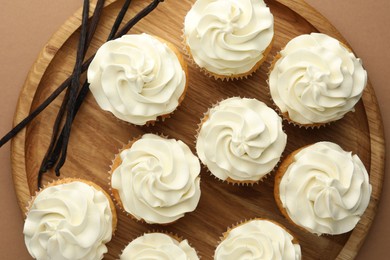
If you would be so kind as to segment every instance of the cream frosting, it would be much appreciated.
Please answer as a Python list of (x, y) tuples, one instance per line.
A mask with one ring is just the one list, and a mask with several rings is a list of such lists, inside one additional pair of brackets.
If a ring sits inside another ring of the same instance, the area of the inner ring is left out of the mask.
[(348, 232), (353, 229), (366, 209), (370, 201), (371, 187), (368, 174), (363, 164), (357, 155), (344, 151), (339, 145), (329, 142), (319, 142), (302, 149), (296, 154), (292, 162), (282, 177), (279, 188), (281, 201), (289, 217), (298, 225), (316, 234), (340, 234)]
[(198, 159), (191, 151), (189, 147), (180, 140), (168, 139), (152, 134), (145, 134), (138, 140), (133, 143), (131, 147), (120, 152), (120, 156), (122, 163), (112, 172), (111, 183), (112, 187), (118, 191), (124, 210), (136, 218), (141, 219), (148, 223), (161, 223), (159, 224), (171, 223), (184, 216), (185, 212), (191, 212), (196, 208), (200, 198), (200, 164)]
[(280, 226), (268, 220), (255, 219), (240, 225), (228, 231), (227, 235), (218, 246), (215, 251), (214, 258), (216, 260), (241, 260), (248, 259), (297, 260), (301, 259), (301, 249), (298, 243), (293, 242), (294, 237), (283, 228)]
[(196, 147), (197, 152), (200, 159), (208, 168), (212, 174), (222, 180), (230, 179), (238, 181), (257, 181), (268, 173), (272, 171), (279, 161), (282, 153), (285, 148), (287, 140), (287, 135), (283, 132), (282, 125), (282, 120), (277, 113), (262, 102), (258, 100), (245, 98), (233, 97), (222, 101), (216, 106), (210, 109), (206, 117), (207, 118), (202, 124), (197, 138)]
[(34, 199), (26, 218), (23, 231), (26, 245), (28, 250), (32, 257), (42, 260), (46, 259), (67, 260), (94, 260), (103, 258), (103, 254), (107, 252), (107, 247), (104, 245), (111, 240), (112, 234), (112, 214), (109, 201), (104, 193), (82, 182), (76, 181), (75, 182), (67, 183), (48, 187), (41, 191)]
[(197, 0), (185, 17), (184, 28), (184, 35), (186, 43), (196, 64), (210, 72), (219, 75), (235, 75), (249, 72), (264, 56), (264, 50), (271, 44), (274, 33), (274, 19), (269, 9), (262, 0)]
[(348, 112), (353, 110), (356, 103), (358, 102), (367, 83), (367, 74), (363, 67), (360, 59), (356, 58), (354, 54), (345, 47), (337, 40), (327, 35), (318, 33), (313, 33), (309, 35), (302, 35), (292, 39), (280, 53), (280, 57), (274, 65), (269, 77), (270, 92), (274, 102), (279, 108), (282, 113), (288, 113), (288, 117), (293, 121), (301, 124), (326, 123), (340, 119)]
[(127, 122), (138, 125), (143, 125), (149, 121), (153, 121), (159, 116), (171, 113), (175, 110), (179, 103), (180, 98), (184, 92), (186, 84), (186, 75), (175, 53), (165, 44), (154, 37), (144, 33), (143, 34), (125, 35), (118, 39), (107, 42), (100, 47), (88, 69), (88, 81), (90, 84), (90, 89), (98, 104), (102, 109), (111, 112), (118, 118)]
[(180, 242), (168, 235), (161, 233), (147, 233), (142, 236), (137, 238), (128, 244), (120, 256), (120, 260), (142, 259), (167, 260), (171, 259), (174, 260), (198, 260), (199, 258), (197, 255), (196, 250), (189, 245), (187, 239)]

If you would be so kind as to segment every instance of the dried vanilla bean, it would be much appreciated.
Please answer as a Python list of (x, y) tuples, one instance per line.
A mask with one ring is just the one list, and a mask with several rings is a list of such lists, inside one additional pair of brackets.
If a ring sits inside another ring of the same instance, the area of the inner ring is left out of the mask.
[[(118, 15), (109, 35), (107, 40), (111, 40), (122, 36), (128, 32), (133, 26), (157, 7), (160, 2), (163, 2), (163, 0), (156, 0), (154, 1), (137, 14), (128, 22), (124, 26), (123, 28), (118, 34), (117, 31), (132, 0), (126, 0), (123, 6)], [(53, 150), (49, 160), (45, 162), (45, 165), (42, 165), (38, 178), (38, 187), (40, 187), (42, 176), (43, 173), (55, 165), (61, 153), (61, 157), (55, 169), (56, 174), (58, 177), (60, 168), (62, 167), (65, 161), (66, 157), (66, 151), (68, 144), (70, 132), (70, 126), (69, 129), (69, 133), (65, 132), (65, 125), (60, 135)], [(86, 79), (78, 95), (73, 108), (72, 112), (73, 114), (70, 120), (70, 124), (71, 124), (85, 97), (88, 92), (89, 88), (89, 84)], [(85, 62), (89, 65), (93, 58), (93, 56)]]
[[(42, 162), (38, 175), (38, 189), (40, 186), (43, 173), (52, 168), (56, 165), (55, 171), (57, 176), (66, 159), (67, 149), (72, 123), (89, 89), (89, 84), (86, 80), (81, 88), (80, 84), (80, 77), (88, 68), (94, 57), (94, 54), (83, 63), (84, 58), (93, 36), (99, 21), (104, 4), (104, 0), (98, 0), (97, 4), (91, 19), (91, 22), (88, 26), (89, 0), (84, 0), (80, 40), (77, 52), (76, 64), (72, 74), (56, 89), (48, 96), (46, 100), (42, 103), (25, 118), (20, 122), (9, 132), (5, 136), (0, 139), (0, 148), (16, 135), (54, 100), (67, 88), (67, 91), (53, 127), (53, 135), (47, 152)], [(113, 25), (107, 40), (111, 40), (122, 36), (128, 32), (133, 26), (157, 7), (159, 3), (164, 2), (164, 0), (154, 0), (124, 25), (122, 29), (118, 31), (120, 25), (130, 5), (131, 0), (126, 0), (123, 5)], [(59, 130), (62, 123), (66, 111), (66, 119), (60, 134)]]
[[(60, 128), (69, 98), (69, 87), (64, 97), (59, 111), (56, 118), (53, 128), (51, 140), (48, 148), (44, 158), (42, 161), (40, 169), (38, 175), (40, 179), (42, 173), (53, 167), (52, 160), (50, 159), (54, 153), (55, 145), (58, 144), (59, 132)], [(99, 22), (104, 5), (105, 0), (98, 0), (88, 28), (88, 31), (86, 43), (86, 47), (84, 51), (84, 56), (91, 42), (97, 27), (98, 23)], [(61, 134), (64, 132), (62, 130)]]
[(59, 170), (65, 162), (67, 154), (67, 145), (63, 144), (67, 144), (70, 136), (71, 127), (73, 120), (73, 109), (74, 109), (78, 91), (80, 87), (80, 78), (82, 71), (82, 64), (85, 56), (87, 39), (88, 26), (89, 4), (89, 0), (84, 0), (83, 9), (81, 30), (79, 43), (78, 47), (77, 52), (76, 62), (71, 83), (69, 87), (69, 100), (67, 106), (67, 114), (65, 123), (64, 128), (64, 140), (61, 151), (61, 156), (57, 165), (55, 169), (56, 175), (59, 176)]
[[(41, 175), (49, 169), (53, 168), (60, 155), (62, 145), (63, 147), (64, 133), (64, 129), (62, 129), (60, 136), (56, 140), (55, 147), (54, 147), (50, 146), (50, 149), (45, 157), (42, 163), (39, 173)], [(132, 0), (126, 0), (119, 13), (118, 14), (113, 26), (107, 39), (107, 41), (112, 40), (115, 35), (119, 27), (122, 22)], [(73, 118), (77, 113), (83, 101), (87, 94), (89, 89), (89, 85), (86, 79), (79, 93), (77, 98), (75, 107), (73, 111)], [(41, 179), (40, 175), (39, 179)], [(54, 142), (53, 145), (54, 146)]]

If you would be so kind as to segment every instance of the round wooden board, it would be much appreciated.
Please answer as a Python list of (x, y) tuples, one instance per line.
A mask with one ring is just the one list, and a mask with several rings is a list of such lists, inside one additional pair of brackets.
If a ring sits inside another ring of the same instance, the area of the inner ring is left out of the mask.
[[(335, 141), (345, 149), (358, 154), (369, 171), (372, 188), (372, 196), (369, 206), (361, 220), (353, 231), (343, 235), (319, 237), (302, 231), (288, 223), (276, 207), (273, 196), (273, 176), (268, 177), (265, 181), (253, 186), (235, 186), (220, 182), (212, 177), (203, 169), (201, 173), (201, 183), (202, 195), (197, 209), (172, 225), (164, 226), (143, 224), (134, 221), (118, 210), (119, 217), (118, 230), (108, 246), (109, 250), (104, 259), (115, 259), (128, 242), (147, 231), (160, 230), (172, 232), (188, 239), (204, 259), (212, 259), (213, 253), (221, 235), (228, 227), (243, 220), (258, 217), (268, 218), (281, 223), (293, 232), (300, 242), (304, 259), (353, 259), (358, 251), (366, 235), (374, 217), (381, 192), (384, 173), (384, 139), (382, 122), (373, 88), (369, 83), (354, 113), (347, 114), (342, 120), (320, 129), (305, 129), (283, 124), (288, 137), (285, 155), (304, 145), (323, 140)], [(66, 163), (62, 170), (61, 177), (78, 177), (94, 181), (109, 191), (108, 177), (107, 173), (114, 155), (122, 145), (132, 138), (148, 132), (161, 133), (170, 137), (183, 140), (195, 153), (194, 144), (197, 125), (204, 112), (211, 106), (220, 100), (231, 96), (253, 97), (265, 102), (272, 107), (267, 87), (267, 70), (274, 55), (292, 38), (303, 33), (322, 32), (337, 38), (345, 43), (344, 39), (325, 18), (301, 0), (266, 1), (275, 17), (275, 42), (270, 55), (261, 69), (245, 80), (222, 82), (207, 77), (189, 62), (189, 89), (183, 103), (170, 118), (151, 127), (136, 127), (119, 121), (99, 108), (91, 95), (87, 97), (73, 125)], [(79, 32), (81, 9), (53, 35), (30, 71), (19, 99), (14, 122), (19, 122), (43, 101), (72, 71)], [(20, 207), (23, 212), (31, 195), (35, 193), (37, 185), (37, 172), (50, 140), (52, 126), (62, 98), (61, 96), (16, 137), (12, 141), (12, 162), (14, 182)], [(181, 33), (185, 14), (190, 8), (193, 0), (174, 1), (166, 0), (152, 13), (133, 28), (131, 33), (145, 32), (166, 39), (181, 48)], [(106, 38), (117, 13), (124, 1), (106, 1), (101, 22), (88, 54), (93, 54)], [(125, 21), (127, 21), (150, 1), (134, 0)], [(44, 178), (44, 183), (57, 179), (51, 171)]]

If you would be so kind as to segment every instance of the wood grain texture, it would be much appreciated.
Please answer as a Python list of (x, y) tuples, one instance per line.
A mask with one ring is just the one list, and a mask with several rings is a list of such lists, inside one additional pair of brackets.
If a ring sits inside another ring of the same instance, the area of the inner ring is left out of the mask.
[[(288, 140), (285, 154), (305, 145), (323, 140), (336, 142), (346, 149), (358, 154), (369, 171), (373, 191), (369, 206), (356, 228), (351, 232), (343, 235), (319, 237), (300, 230), (289, 224), (279, 211), (273, 199), (273, 176), (268, 177), (264, 182), (253, 186), (233, 186), (216, 180), (203, 168), (201, 175), (202, 196), (198, 208), (171, 226), (163, 226), (143, 224), (134, 221), (118, 210), (119, 224), (115, 237), (108, 245), (109, 251), (105, 259), (116, 259), (128, 242), (145, 232), (152, 230), (166, 230), (188, 239), (204, 259), (211, 259), (219, 238), (227, 228), (243, 220), (259, 217), (272, 219), (284, 225), (293, 232), (300, 242), (304, 259), (353, 259), (362, 244), (374, 217), (381, 192), (384, 172), (384, 146), (383, 127), (374, 91), (369, 83), (354, 113), (350, 113), (337, 122), (321, 129), (308, 129), (298, 128), (284, 123), (284, 128), (288, 136)], [(276, 1), (266, 1), (275, 17), (275, 41), (270, 55), (260, 69), (246, 80), (223, 82), (208, 78), (189, 62), (189, 87), (185, 98), (181, 105), (171, 117), (151, 127), (137, 127), (121, 122), (99, 108), (91, 95), (88, 95), (73, 125), (68, 152), (68, 158), (62, 171), (62, 177), (79, 177), (93, 181), (109, 192), (108, 177), (109, 166), (119, 148), (131, 138), (148, 132), (165, 134), (172, 138), (180, 139), (189, 145), (193, 152), (197, 126), (200, 119), (210, 106), (227, 97), (237, 96), (257, 98), (272, 107), (266, 82), (268, 69), (274, 55), (292, 38), (303, 33), (322, 32), (337, 38), (347, 44), (341, 35), (325, 18), (301, 0), (280, 0)], [(60, 28), (45, 47), (28, 75), (18, 103), (14, 123), (21, 121), (49, 95), (72, 72), (79, 32), (81, 9)], [(12, 140), (12, 158), (13, 176), (19, 204), (23, 213), (31, 195), (36, 191), (37, 174), (40, 164), (50, 140), (52, 126), (61, 102), (61, 96), (16, 137)], [(194, 1), (188, 0), (178, 1), (166, 0), (151, 14), (134, 27), (131, 33), (145, 32), (156, 35), (171, 42), (182, 49), (181, 36), (184, 17)], [(100, 25), (87, 56), (91, 55), (104, 42), (117, 13), (123, 2), (110, 0), (106, 4)], [(125, 20), (129, 19), (147, 4), (147, 1), (134, 1)], [(44, 183), (56, 179), (52, 172), (44, 176)]]

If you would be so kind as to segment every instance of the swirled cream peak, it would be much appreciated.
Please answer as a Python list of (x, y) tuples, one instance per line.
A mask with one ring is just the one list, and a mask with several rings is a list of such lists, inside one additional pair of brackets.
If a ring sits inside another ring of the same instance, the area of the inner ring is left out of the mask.
[(181, 97), (185, 90), (186, 82), (186, 75), (175, 53), (165, 44), (154, 37), (147, 34), (135, 34), (133, 35), (125, 35), (118, 39), (107, 42), (100, 47), (88, 69), (88, 81), (90, 84), (90, 89), (98, 104), (102, 109), (110, 112), (120, 119), (138, 125), (143, 125), (149, 121), (153, 121), (159, 116), (168, 114), (174, 111), (178, 105)]
[(261, 0), (197, 0), (185, 17), (184, 28), (184, 35), (187, 46), (195, 62), (201, 67), (214, 74), (231, 76), (248, 72), (263, 58), (263, 52), (271, 43), (274, 35), (273, 22), (273, 16), (265, 3)]
[(367, 207), (370, 200), (371, 190), (368, 174), (363, 164), (357, 155), (344, 151), (339, 145), (329, 142), (319, 142), (302, 149), (297, 153), (281, 179), (279, 187), (280, 199), (289, 217), (298, 225), (316, 234), (340, 234), (348, 232), (354, 228)]
[(202, 124), (197, 138), (196, 149), (200, 160), (207, 166), (211, 173), (220, 179), (225, 180), (229, 179), (237, 181), (257, 181), (267, 174), (272, 171), (280, 159), (281, 155), (284, 150), (286, 145), (287, 137), (282, 128), (282, 120), (277, 113), (262, 102), (258, 100), (245, 98), (234, 97), (223, 100), (216, 106), (210, 109), (206, 115), (206, 119)]
[(135, 141), (129, 149), (125, 149), (119, 154), (122, 162), (112, 173), (111, 182), (112, 187), (118, 191), (124, 210), (138, 219), (142, 219), (148, 223), (171, 223), (184, 216), (185, 212), (191, 212), (196, 208), (200, 198), (200, 164), (198, 159), (191, 151), (189, 147), (180, 140), (168, 139), (152, 134), (145, 134), (139, 140)]
[(120, 260), (144, 259), (167, 260), (198, 260), (199, 258), (197, 255), (196, 250), (189, 245), (187, 239), (180, 242), (170, 236), (166, 234), (160, 233), (148, 233), (137, 238), (128, 244), (120, 256)]
[(76, 260), (94, 260), (103, 258), (103, 254), (107, 252), (107, 247), (104, 245), (111, 240), (112, 234), (112, 224), (113, 218), (109, 202), (105, 194), (101, 191), (99, 191), (83, 182), (75, 181), (75, 182), (60, 184), (48, 187), (41, 191), (34, 199), (26, 218), (23, 231), (26, 246), (31, 256), (37, 259)]
[(282, 227), (270, 221), (261, 219), (255, 219), (240, 225), (228, 231), (221, 243), (218, 246), (215, 251), (214, 258), (216, 260), (241, 260), (248, 259), (293, 260), (297, 260), (301, 259), (301, 249), (298, 243), (294, 242), (294, 237)]
[(355, 105), (361, 97), (367, 82), (367, 74), (363, 67), (360, 59), (356, 58), (354, 54), (344, 46), (337, 40), (324, 34), (317, 33), (313, 33), (309, 35), (301, 35), (291, 40), (280, 53), (280, 57), (274, 65), (269, 77), (269, 83), (271, 95), (275, 103), (279, 108), (282, 113), (287, 113), (289, 118), (293, 121), (303, 125), (317, 123), (326, 123), (340, 119), (348, 112), (353, 110)]

